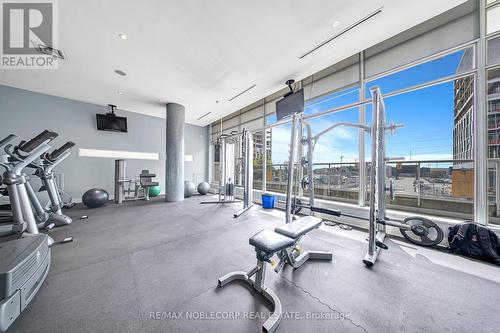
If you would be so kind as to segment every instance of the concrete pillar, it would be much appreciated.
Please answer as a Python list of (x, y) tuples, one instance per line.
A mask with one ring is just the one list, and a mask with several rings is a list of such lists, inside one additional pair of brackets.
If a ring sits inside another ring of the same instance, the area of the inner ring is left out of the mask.
[(173, 103), (167, 103), (166, 108), (166, 166), (165, 170), (166, 174), (165, 181), (165, 201), (169, 202), (176, 201), (180, 201), (184, 200), (184, 145), (185, 115), (185, 107), (179, 104)]

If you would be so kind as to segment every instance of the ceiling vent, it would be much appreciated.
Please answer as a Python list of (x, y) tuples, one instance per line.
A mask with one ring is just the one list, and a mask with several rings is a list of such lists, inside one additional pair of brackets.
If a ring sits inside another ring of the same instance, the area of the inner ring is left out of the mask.
[(39, 44), (33, 41), (32, 42), (32, 43), (35, 49), (41, 54), (51, 56), (58, 59), (64, 60), (65, 58), (63, 51), (43, 44)]
[(233, 97), (228, 100), (229, 102), (233, 101), (233, 100), (247, 92), (257, 86), (255, 85), (257, 84), (253, 84), (253, 85), (247, 88)]
[(196, 119), (199, 120), (200, 120), (212, 113), (213, 112), (207, 112), (207, 113), (203, 115)]
[(381, 7), (369, 14), (353, 24), (347, 27), (338, 33), (326, 40), (321, 43), (305, 53), (298, 58), (302, 59), (324, 46), (353, 29), (372, 18), (377, 15), (381, 13), (383, 9), (383, 7)]

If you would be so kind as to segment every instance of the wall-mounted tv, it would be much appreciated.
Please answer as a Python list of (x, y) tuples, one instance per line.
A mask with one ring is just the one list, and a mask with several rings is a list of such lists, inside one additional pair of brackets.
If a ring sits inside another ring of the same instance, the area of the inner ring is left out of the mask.
[(107, 106), (109, 111), (105, 114), (96, 114), (97, 122), (97, 128), (98, 130), (118, 132), (127, 132), (127, 117), (120, 117), (115, 115), (116, 106), (110, 104)]
[(109, 114), (96, 114), (97, 120), (97, 128), (98, 130), (118, 132), (127, 132), (127, 118)]
[(284, 98), (276, 102), (276, 110), (277, 120), (280, 120), (288, 116), (298, 112), (303, 112), (304, 108), (304, 95), (303, 88), (299, 90), (284, 97)]

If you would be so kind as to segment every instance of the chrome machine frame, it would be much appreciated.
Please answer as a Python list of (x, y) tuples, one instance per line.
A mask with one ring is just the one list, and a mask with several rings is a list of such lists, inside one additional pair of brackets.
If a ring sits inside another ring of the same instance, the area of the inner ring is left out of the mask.
[[(30, 198), (27, 187), (27, 176), (22, 172), (28, 166), (50, 149), (49, 143), (59, 135), (57, 133), (46, 130), (41, 133), (27, 142), (23, 142), (14, 148), (12, 144), (5, 145), (5, 152), (17, 162), (10, 165), (1, 164), (7, 169), (3, 176), (3, 183), (7, 186), (9, 194), (9, 199), (12, 209), (12, 220), (14, 225), (26, 225), (27, 232), (35, 235), (39, 233), (36, 219), (32, 209)], [(49, 247), (54, 243), (52, 238), (48, 237)]]
[[(232, 132), (229, 134), (222, 134), (217, 138), (217, 142), (220, 147), (220, 159), (221, 167), (219, 173), (219, 199), (216, 201), (204, 201), (200, 204), (218, 204), (243, 202), (243, 208), (239, 211), (233, 214), (234, 219), (239, 217), (253, 206), (253, 134), (244, 128), (241, 132)], [(239, 144), (239, 150), (237, 159), (238, 185), (243, 186), (243, 196), (242, 200), (235, 200), (235, 185), (236, 181), (228, 177), (227, 148), (228, 140), (231, 140), (233, 144)]]
[[(371, 135), (371, 154), (370, 181), (369, 185), (370, 201), (368, 251), (363, 260), (366, 266), (373, 266), (381, 248), (388, 248), (383, 242), (385, 238), (385, 226), (390, 225), (401, 228), (409, 229), (408, 225), (394, 221), (389, 221), (385, 214), (385, 194), (387, 190), (385, 183), (385, 172), (387, 159), (385, 153), (385, 131), (393, 131), (404, 126), (392, 123), (386, 124), (385, 108), (382, 95), (379, 87), (372, 87), (370, 91), (372, 96), (372, 122), (371, 126), (355, 123), (336, 123), (317, 134), (313, 136), (310, 124), (305, 121), (302, 113), (296, 113), (292, 115), (292, 122), (290, 146), (290, 153), (288, 165), (288, 173), (286, 197), (286, 222), (289, 223), (293, 220), (294, 206), (299, 205), (310, 209), (312, 216), (316, 212), (338, 216), (359, 217), (336, 211), (315, 207), (314, 202), (313, 157), (314, 147), (321, 136), (339, 126), (347, 126), (362, 129)], [(308, 168), (308, 174), (301, 181), (303, 187), (308, 187), (309, 201), (307, 205), (298, 204), (293, 194), (295, 158), (297, 154), (297, 129), (305, 128), (306, 136), (301, 139), (300, 143), (308, 146), (307, 155), (301, 159), (301, 166)]]

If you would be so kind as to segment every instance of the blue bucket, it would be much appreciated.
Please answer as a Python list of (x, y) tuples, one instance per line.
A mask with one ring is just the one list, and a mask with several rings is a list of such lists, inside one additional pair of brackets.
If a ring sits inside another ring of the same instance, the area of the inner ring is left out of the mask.
[(262, 207), (265, 209), (273, 209), (274, 207), (275, 200), (275, 196), (270, 194), (262, 194)]

